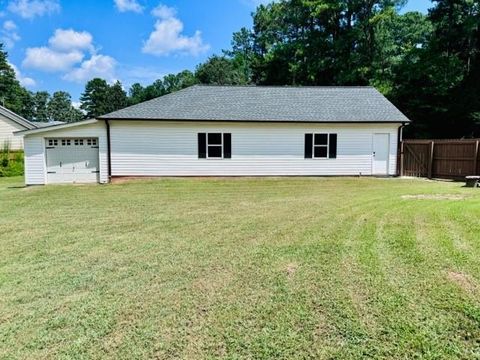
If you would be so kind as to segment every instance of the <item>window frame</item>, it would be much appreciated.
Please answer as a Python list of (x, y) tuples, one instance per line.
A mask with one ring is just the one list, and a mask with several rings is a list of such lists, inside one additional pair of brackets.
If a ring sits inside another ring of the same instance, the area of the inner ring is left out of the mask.
[[(312, 159), (321, 160), (329, 160), (330, 158), (330, 137), (331, 133), (314, 133), (316, 132), (312, 133)], [(317, 145), (315, 143), (315, 139), (316, 135), (326, 135), (327, 140), (327, 144)], [(315, 156), (315, 150), (316, 148), (320, 148), (322, 147), (326, 148), (326, 155), (325, 157)]]
[[(206, 159), (209, 160), (223, 160), (224, 158), (224, 133), (222, 132), (206, 132)], [(216, 156), (209, 156), (209, 148), (210, 146), (215, 147), (220, 147), (221, 151), (221, 155), (220, 157)], [(219, 134), (220, 136), (220, 144), (210, 144), (209, 141), (209, 135), (212, 134)]]

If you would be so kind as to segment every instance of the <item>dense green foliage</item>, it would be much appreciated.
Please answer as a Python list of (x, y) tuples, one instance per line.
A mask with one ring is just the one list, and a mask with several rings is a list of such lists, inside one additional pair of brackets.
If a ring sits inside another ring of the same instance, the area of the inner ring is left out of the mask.
[(24, 174), (24, 169), (23, 152), (17, 151), (11, 152), (9, 143), (5, 142), (0, 150), (0, 177), (7, 177), (20, 176)]
[(127, 93), (123, 90), (121, 83), (118, 81), (110, 86), (104, 79), (95, 78), (87, 83), (85, 90), (80, 99), (81, 103), (80, 107), (85, 113), (86, 118), (92, 118), (126, 107), (128, 103)]
[(410, 136), (425, 137), (454, 137), (479, 135), (480, 101), (480, 83), (479, 2), (471, 0), (436, 0), (427, 16), (414, 12), (400, 14), (399, 10), (405, 1), (395, 0), (283, 0), (258, 8), (254, 16), (254, 25), (251, 31), (244, 29), (234, 35), (233, 50), (228, 54), (235, 59), (240, 59), (251, 71), (250, 82), (259, 84), (296, 85), (372, 85), (380, 90), (415, 122), (407, 131)]
[(69, 121), (96, 116), (176, 91), (194, 84), (325, 85), (374, 85), (415, 122), (407, 128), (406, 135), (412, 137), (463, 137), (480, 136), (480, 3), (476, 0), (433, 0), (428, 16), (417, 12), (400, 13), (407, 0), (280, 0), (266, 5), (260, 5), (254, 13), (252, 30), (244, 28), (233, 34), (232, 46), (221, 55), (214, 55), (198, 66), (194, 73), (188, 70), (156, 80), (150, 85), (132, 84), (127, 94), (119, 83), (111, 85), (101, 79), (93, 79), (87, 85), (81, 99), (83, 114), (72, 108), (67, 93), (51, 97), (45, 92), (30, 93), (20, 86), (13, 70), (8, 64), (6, 53), (0, 50), (0, 98), (8, 107), (24, 116), (42, 121), (51, 119)]
[(23, 179), (0, 179), (0, 203), (3, 210), (0, 225), (0, 359), (403, 359), (479, 359), (480, 330), (480, 191), (463, 188), (462, 184), (419, 180), (354, 178), (320, 179), (169, 179), (97, 186), (51, 186), (22, 189)]

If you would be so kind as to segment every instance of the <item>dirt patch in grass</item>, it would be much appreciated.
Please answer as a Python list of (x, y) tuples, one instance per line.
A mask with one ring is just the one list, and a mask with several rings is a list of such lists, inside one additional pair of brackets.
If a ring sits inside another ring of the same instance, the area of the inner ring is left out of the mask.
[(476, 293), (478, 289), (478, 287), (474, 280), (468, 275), (467, 274), (451, 271), (450, 270), (447, 274), (447, 279), (456, 284), (465, 291), (472, 294)]
[(464, 195), (448, 194), (420, 194), (418, 195), (402, 195), (401, 198), (405, 200), (463, 200), (467, 198), (468, 197)]
[(295, 263), (290, 263), (286, 266), (285, 270), (286, 274), (290, 277), (294, 275), (296, 272), (298, 268), (298, 265)]

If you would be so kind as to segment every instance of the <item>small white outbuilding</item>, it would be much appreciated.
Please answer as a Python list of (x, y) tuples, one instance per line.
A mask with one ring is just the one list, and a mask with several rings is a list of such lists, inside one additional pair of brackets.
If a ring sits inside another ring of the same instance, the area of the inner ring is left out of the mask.
[(15, 113), (0, 105), (0, 147), (8, 146), (10, 150), (19, 150), (23, 149), (23, 138), (20, 136), (15, 136), (14, 133), (20, 131), (28, 130), (37, 128), (37, 126)]
[(106, 183), (113, 177), (194, 176), (338, 176), (343, 175), (396, 176), (397, 151), (401, 128), (410, 122), (396, 107), (372, 87), (270, 87), (248, 86), (194, 86), (189, 88), (93, 119), (80, 122), (24, 131), (25, 152), (26, 184), (79, 183), (95, 182)]

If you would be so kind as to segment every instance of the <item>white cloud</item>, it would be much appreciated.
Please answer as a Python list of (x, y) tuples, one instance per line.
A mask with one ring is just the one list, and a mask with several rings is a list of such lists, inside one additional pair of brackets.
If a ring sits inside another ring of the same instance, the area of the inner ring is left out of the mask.
[(103, 55), (93, 55), (90, 59), (83, 62), (79, 67), (72, 70), (63, 76), (64, 80), (76, 82), (83, 82), (91, 79), (95, 77), (99, 77), (111, 82), (116, 81), (115, 74), (115, 70), (117, 63), (115, 59), (109, 56)]
[(168, 6), (160, 5), (152, 11), (152, 15), (158, 18), (155, 24), (155, 29), (150, 35), (148, 39), (144, 44), (142, 51), (145, 53), (161, 56), (165, 56), (173, 53), (190, 54), (196, 56), (207, 51), (211, 47), (204, 43), (201, 36), (201, 32), (197, 30), (193, 36), (189, 37), (182, 34), (184, 27), (183, 23), (176, 17), (176, 11)]
[(9, 31), (16, 30), (17, 28), (16, 24), (12, 21), (10, 20), (8, 20), (4, 22), (3, 27), (4, 30)]
[(26, 56), (22, 64), (23, 67), (36, 69), (47, 72), (65, 72), (70, 71), (73, 66), (81, 62), (85, 56), (85, 50), (93, 54), (95, 50), (93, 44), (93, 38), (91, 34), (87, 32), (78, 32), (71, 29), (57, 29), (48, 41), (49, 46), (29, 48), (26, 51)]
[(59, 12), (61, 8), (58, 0), (11, 0), (7, 8), (11, 12), (17, 14), (23, 18), (32, 19), (37, 16), (41, 16), (54, 13)]
[(32, 87), (36, 86), (36, 82), (34, 79), (23, 75), (20, 71), (14, 64), (10, 63), (9, 64), (13, 69), (16, 75), (16, 78), (19, 80), (20, 84), (26, 87)]
[(62, 52), (51, 49), (47, 47), (39, 47), (35, 48), (28, 48), (26, 51), (26, 56), (22, 63), (23, 67), (49, 72), (61, 72), (66, 71), (76, 64), (82, 61), (84, 55), (81, 51), (77, 50), (66, 52)]
[(92, 45), (93, 38), (91, 34), (85, 31), (81, 32), (74, 31), (73, 29), (57, 29), (52, 37), (48, 41), (51, 48), (61, 51), (82, 50), (86, 50), (93, 51), (93, 43)]
[(4, 43), (7, 49), (9, 49), (13, 47), (15, 43), (21, 39), (17, 32), (17, 28), (16, 24), (12, 21), (8, 20), (3, 23), (2, 29), (0, 29), (0, 42)]
[(161, 4), (154, 8), (151, 13), (155, 17), (157, 17), (163, 19), (167, 19), (176, 17), (177, 13), (175, 9)]
[(115, 5), (119, 12), (126, 12), (130, 11), (134, 12), (139, 13), (143, 12), (143, 7), (135, 0), (114, 0)]
[(94, 77), (101, 77), (109, 81), (114, 81), (117, 63), (115, 59), (106, 55), (97, 54), (93, 42), (93, 38), (91, 34), (85, 31), (79, 32), (72, 29), (57, 29), (48, 41), (48, 46), (29, 48), (26, 51), (26, 56), (21, 65), (26, 68), (30, 68), (46, 72), (57, 72), (62, 73), (62, 78), (67, 81), (80, 82), (86, 81)]

